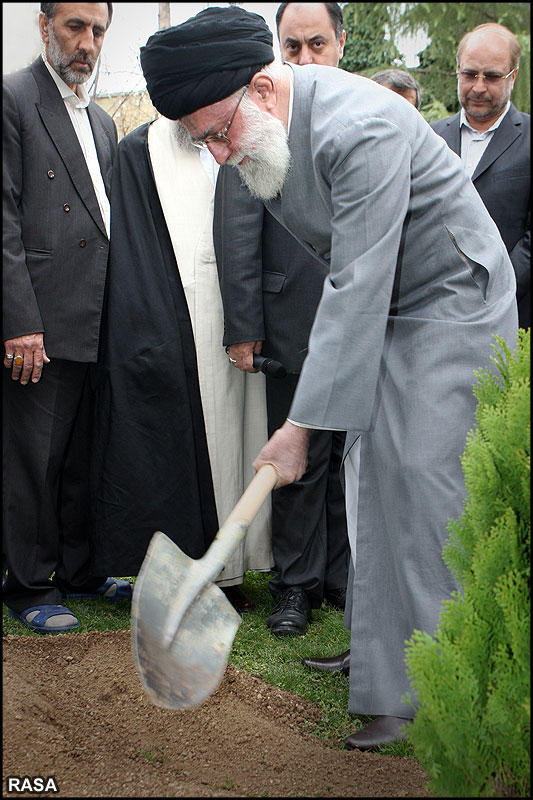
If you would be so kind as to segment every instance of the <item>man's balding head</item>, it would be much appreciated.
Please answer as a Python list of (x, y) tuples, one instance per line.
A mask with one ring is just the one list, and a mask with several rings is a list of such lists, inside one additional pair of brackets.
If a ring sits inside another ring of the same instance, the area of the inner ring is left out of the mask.
[(461, 58), (466, 47), (479, 46), (495, 48), (499, 51), (507, 54), (508, 59), (507, 63), (508, 67), (507, 72), (513, 69), (518, 69), (521, 55), (521, 47), (516, 37), (510, 30), (503, 26), (496, 23), (485, 23), (478, 26), (471, 31), (465, 34), (459, 43), (456, 56), (457, 68), (461, 69)]

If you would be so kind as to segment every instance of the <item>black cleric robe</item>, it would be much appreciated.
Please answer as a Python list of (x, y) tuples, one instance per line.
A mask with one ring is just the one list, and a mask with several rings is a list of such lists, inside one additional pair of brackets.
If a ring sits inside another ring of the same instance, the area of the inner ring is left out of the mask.
[(161, 530), (192, 558), (201, 558), (218, 529), (218, 523), (198, 378), (195, 345), (188, 309), (169, 233), (155, 186), (147, 143), (148, 124), (143, 124), (120, 141), (113, 167), (110, 254), (101, 336), (100, 357), (95, 370), (95, 427), (92, 458), (93, 568), (98, 575), (136, 576), (154, 531)]

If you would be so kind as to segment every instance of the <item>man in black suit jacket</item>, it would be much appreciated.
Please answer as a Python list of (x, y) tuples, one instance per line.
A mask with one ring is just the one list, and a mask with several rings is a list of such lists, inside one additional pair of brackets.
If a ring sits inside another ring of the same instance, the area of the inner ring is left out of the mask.
[(42, 3), (38, 26), (46, 52), (25, 69), (4, 77), (3, 154), (4, 158), (3, 317), (4, 362), (3, 389), (4, 488), (4, 600), (11, 616), (40, 633), (78, 628), (78, 620), (62, 603), (64, 595), (103, 596), (113, 600), (131, 596), (131, 584), (91, 574), (88, 481), (92, 397), (89, 366), (97, 360), (108, 251), (110, 173), (118, 136), (112, 119), (90, 99), (84, 86), (94, 69), (112, 14), (112, 3)]
[[(266, 376), (267, 405), (269, 436), (282, 425), (287, 416), (307, 349), (308, 338), (327, 273), (322, 263), (300, 245), (243, 186), (236, 170), (231, 167), (222, 167), (219, 172), (215, 197), (214, 239), (225, 317), (224, 344), (228, 347), (230, 360), (238, 368), (253, 372), (252, 353), (260, 353), (284, 364), (288, 374), (283, 378)], [(275, 491), (272, 496), (272, 548), (277, 574), (268, 584), (277, 604), (266, 622), (274, 635), (305, 634), (312, 608), (318, 608), (324, 598), (338, 608), (344, 609), (349, 555), (344, 499), (339, 474), (344, 444), (345, 431), (313, 431), (308, 456), (308, 468), (301, 480)], [(341, 8), (335, 3), (282, 3), (278, 9), (276, 20), (283, 59), (299, 64), (318, 63), (338, 67), (345, 41)]]
[(461, 158), (464, 166), (497, 226), (506, 246), (516, 274), (519, 323), (522, 328), (530, 327), (530, 116), (517, 110), (509, 100), (518, 70), (521, 50), (518, 40), (506, 27), (493, 23), (486, 23), (467, 33), (460, 42), (457, 53), (458, 94), (462, 110), (455, 115), (432, 123), (433, 128)]

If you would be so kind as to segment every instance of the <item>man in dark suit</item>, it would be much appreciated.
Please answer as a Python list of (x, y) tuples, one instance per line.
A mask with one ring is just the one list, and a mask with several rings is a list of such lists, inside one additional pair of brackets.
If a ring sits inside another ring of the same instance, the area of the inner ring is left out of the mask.
[(456, 115), (431, 123), (433, 128), (461, 158), (464, 166), (497, 226), (507, 249), (516, 274), (519, 323), (522, 328), (530, 327), (530, 116), (517, 110), (510, 100), (511, 94), (518, 71), (521, 51), (519, 42), (511, 31), (496, 23), (486, 23), (467, 33), (460, 42), (457, 52), (458, 95), (462, 108)]
[(90, 365), (97, 360), (108, 251), (110, 173), (117, 140), (114, 122), (90, 99), (84, 85), (92, 73), (112, 16), (112, 3), (42, 3), (38, 23), (45, 53), (23, 70), (4, 77), (3, 155), (4, 159), (3, 318), (4, 361), (3, 394), (4, 486), (4, 600), (12, 617), (41, 634), (79, 627), (78, 619), (62, 603), (64, 596), (102, 596), (114, 600), (131, 596), (131, 584), (91, 573), (88, 484), (91, 410)]
[[(306, 250), (279, 224), (258, 199), (251, 196), (232, 167), (223, 167), (219, 173), (215, 198), (214, 239), (225, 317), (224, 344), (228, 347), (230, 360), (237, 368), (253, 372), (252, 356), (259, 353), (284, 363), (288, 374), (283, 378), (266, 376), (267, 405), (269, 436), (285, 422), (307, 350), (308, 339), (327, 270), (310, 249)], [(305, 634), (312, 609), (320, 606), (324, 598), (337, 608), (344, 609), (349, 555), (344, 499), (339, 473), (345, 438), (344, 431), (315, 431), (311, 439), (307, 471), (300, 481), (275, 491), (272, 496), (272, 549), (277, 574), (268, 584), (277, 604), (266, 622), (274, 635)], [(338, 68), (346, 37), (340, 6), (335, 3), (281, 3), (276, 19), (283, 60), (301, 64), (319, 63)]]

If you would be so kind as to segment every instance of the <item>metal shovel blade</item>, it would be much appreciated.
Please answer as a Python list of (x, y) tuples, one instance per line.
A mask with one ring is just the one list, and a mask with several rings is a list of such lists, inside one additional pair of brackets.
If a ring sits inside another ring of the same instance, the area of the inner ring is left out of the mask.
[(245, 536), (251, 521), (276, 484), (276, 472), (269, 463), (260, 468), (202, 558), (191, 559), (163, 533), (155, 532), (138, 575), (133, 594), (131, 636), (135, 661), (144, 688), (154, 704), (173, 709), (194, 707), (206, 700), (218, 687), (222, 680), (233, 641), (241, 619), (221, 590), (213, 582), (218, 578), (228, 559)]
[(185, 555), (164, 533), (156, 532), (153, 536), (135, 585), (132, 601), (132, 645), (138, 671), (145, 690), (154, 704), (171, 709), (194, 707), (206, 700), (218, 687), (223, 677), (230, 650), (241, 619), (222, 591), (214, 583), (208, 583), (188, 607), (170, 647), (163, 643), (167, 613), (179, 591), (180, 587), (194, 566), (194, 560)]

